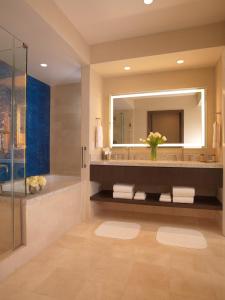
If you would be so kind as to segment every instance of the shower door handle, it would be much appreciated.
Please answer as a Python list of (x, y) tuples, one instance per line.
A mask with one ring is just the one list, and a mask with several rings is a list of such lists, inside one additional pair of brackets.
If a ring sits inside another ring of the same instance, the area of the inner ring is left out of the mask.
[(86, 146), (82, 146), (81, 149), (81, 166), (82, 168), (86, 168), (86, 150), (87, 150)]
[(84, 146), (84, 168), (86, 168), (86, 150), (87, 150), (86, 146)]
[(81, 148), (81, 168), (83, 168), (84, 164), (84, 154), (83, 145)]

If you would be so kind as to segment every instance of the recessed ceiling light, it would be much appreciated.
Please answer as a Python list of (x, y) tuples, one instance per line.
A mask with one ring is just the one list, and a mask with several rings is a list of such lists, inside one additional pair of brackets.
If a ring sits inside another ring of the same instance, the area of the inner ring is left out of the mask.
[(124, 70), (128, 71), (132, 68), (130, 66), (126, 66), (125, 65)]
[(179, 59), (178, 61), (177, 59), (177, 64), (183, 64), (184, 62), (184, 60), (183, 59)]
[(144, 4), (148, 5), (152, 4), (154, 0), (144, 0)]
[(41, 63), (40, 66), (44, 68), (46, 68), (48, 65), (45, 63)]

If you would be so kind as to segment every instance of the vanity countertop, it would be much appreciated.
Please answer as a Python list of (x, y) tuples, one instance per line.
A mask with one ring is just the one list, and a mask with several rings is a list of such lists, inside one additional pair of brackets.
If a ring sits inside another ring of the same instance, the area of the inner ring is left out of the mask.
[(195, 161), (169, 161), (163, 160), (159, 161), (143, 160), (97, 160), (95, 161), (91, 161), (91, 165), (97, 165), (118, 166), (133, 166), (154, 167), (170, 167), (191, 168), (210, 168), (219, 169), (223, 168), (223, 164), (218, 162), (212, 163), (201, 162)]

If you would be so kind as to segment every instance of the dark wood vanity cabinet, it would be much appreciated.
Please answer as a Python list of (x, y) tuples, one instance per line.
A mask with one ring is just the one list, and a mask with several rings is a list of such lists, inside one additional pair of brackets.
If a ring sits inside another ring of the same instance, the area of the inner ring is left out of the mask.
[(91, 165), (90, 170), (90, 177), (91, 181), (95, 181), (99, 182), (103, 184), (114, 184), (120, 182), (129, 184), (144, 185), (147, 187), (150, 186), (177, 186), (190, 186), (202, 189), (206, 188), (217, 189), (222, 187), (223, 181), (223, 170), (219, 168), (197, 168), (175, 167), (159, 167), (131, 166), (124, 166), (102, 165)]
[[(142, 166), (129, 166), (107, 165), (99, 165), (95, 164), (90, 166), (90, 180), (101, 184), (102, 192), (92, 197), (91, 200), (97, 201), (118, 202), (138, 204), (143, 204), (186, 207), (191, 207), (211, 209), (222, 209), (222, 205), (216, 197), (219, 189), (222, 188), (223, 182), (223, 169), (219, 168), (203, 167), (205, 168), (189, 167), (164, 167)], [(156, 200), (159, 198), (160, 193), (167, 192), (171, 192), (173, 186), (181, 186), (194, 187), (196, 191), (196, 200), (194, 205), (171, 204), (160, 203)], [(115, 183), (135, 184), (136, 190), (142, 190), (148, 193), (148, 201), (144, 201), (135, 203), (134, 200), (117, 200), (113, 199), (111, 194), (112, 188)]]

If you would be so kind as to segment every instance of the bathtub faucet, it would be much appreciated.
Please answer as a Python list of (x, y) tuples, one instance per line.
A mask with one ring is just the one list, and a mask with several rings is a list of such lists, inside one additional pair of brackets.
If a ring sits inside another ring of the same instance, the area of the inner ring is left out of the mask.
[(7, 164), (0, 164), (0, 169), (3, 168), (4, 168), (7, 174), (9, 172), (9, 168)]

